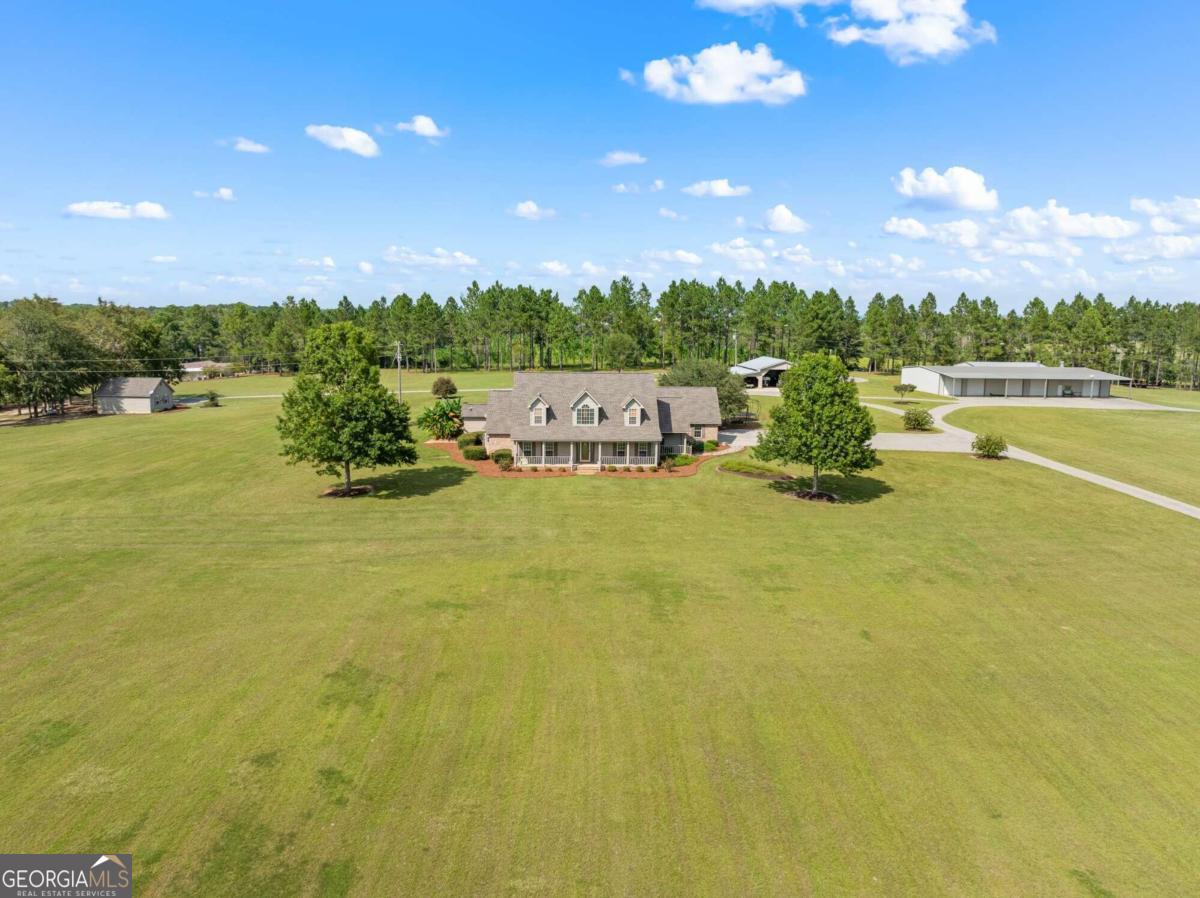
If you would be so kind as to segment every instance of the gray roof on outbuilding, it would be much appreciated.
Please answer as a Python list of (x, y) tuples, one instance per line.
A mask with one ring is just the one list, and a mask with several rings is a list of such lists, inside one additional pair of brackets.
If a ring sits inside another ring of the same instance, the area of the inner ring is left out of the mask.
[[(602, 440), (659, 441), (663, 433), (684, 432), (693, 424), (720, 424), (720, 413), (716, 390), (710, 387), (659, 387), (653, 375), (639, 373), (594, 372), (566, 372), (562, 373), (516, 373), (512, 390), (491, 390), (486, 408), (488, 434), (508, 434), (515, 439), (561, 441)], [(585, 391), (600, 407), (597, 426), (577, 426), (573, 424), (572, 405)], [(539, 393), (548, 406), (545, 426), (529, 424), (529, 404)], [(643, 407), (642, 423), (636, 427), (625, 424), (622, 410), (631, 398)]]
[(1023, 365), (1011, 363), (1005, 363), (990, 365), (986, 363), (974, 363), (951, 366), (911, 366), (925, 368), (946, 376), (958, 379), (997, 379), (1074, 380), (1125, 381), (1130, 378), (1084, 367), (1061, 367), (1045, 366), (1034, 363)]
[(770, 370), (786, 366), (789, 370), (792, 364), (786, 360), (764, 356), (749, 360), (731, 367), (730, 372), (740, 375), (758, 375)]
[(117, 377), (108, 379), (101, 384), (96, 393), (97, 397), (145, 398), (152, 396), (155, 391), (160, 384), (172, 389), (162, 378), (150, 377)]

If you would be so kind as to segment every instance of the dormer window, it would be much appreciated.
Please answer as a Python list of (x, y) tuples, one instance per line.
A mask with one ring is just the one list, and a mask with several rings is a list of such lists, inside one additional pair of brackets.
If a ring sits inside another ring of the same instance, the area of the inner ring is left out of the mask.
[(529, 418), (531, 426), (542, 426), (546, 425), (548, 405), (542, 397), (538, 395), (529, 403)]
[(639, 426), (641, 422), (641, 409), (635, 405), (627, 409), (627, 417), (626, 422), (628, 426)]
[(575, 424), (578, 426), (592, 426), (596, 424), (596, 409), (589, 405), (581, 405), (575, 411)]

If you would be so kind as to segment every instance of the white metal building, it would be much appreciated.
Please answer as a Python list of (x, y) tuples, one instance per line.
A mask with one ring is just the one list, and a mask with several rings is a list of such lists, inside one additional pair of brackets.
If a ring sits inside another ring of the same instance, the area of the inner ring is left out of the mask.
[(100, 414), (147, 414), (171, 409), (174, 405), (174, 395), (172, 389), (163, 378), (145, 377), (116, 377), (105, 381), (96, 392), (96, 404)]
[(976, 361), (950, 366), (904, 366), (900, 382), (915, 386), (919, 391), (937, 395), (961, 397), (990, 397), (1083, 398), (1104, 398), (1110, 396), (1112, 384), (1129, 383), (1129, 378), (1083, 367), (1052, 367), (1033, 362), (980, 362)]
[(730, 367), (730, 372), (743, 378), (747, 386), (752, 388), (777, 387), (783, 374), (792, 367), (790, 361), (771, 357), (758, 357)]

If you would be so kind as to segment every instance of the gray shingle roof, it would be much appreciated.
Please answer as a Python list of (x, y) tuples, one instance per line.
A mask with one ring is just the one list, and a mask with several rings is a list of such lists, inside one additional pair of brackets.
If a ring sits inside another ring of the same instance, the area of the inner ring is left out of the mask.
[(162, 378), (152, 377), (118, 377), (110, 378), (102, 383), (96, 393), (97, 397), (110, 397), (141, 398), (150, 397), (159, 385), (163, 384), (170, 388)]
[[(486, 408), (488, 434), (508, 434), (515, 439), (561, 441), (586, 440), (632, 440), (648, 442), (661, 440), (663, 433), (684, 432), (693, 424), (720, 424), (720, 413), (715, 387), (659, 387), (653, 375), (640, 373), (593, 372), (565, 372), (561, 373), (516, 373), (512, 390), (491, 390)], [(586, 391), (601, 407), (597, 426), (577, 426), (573, 424), (572, 403)], [(530, 425), (528, 404), (539, 393), (549, 406), (545, 426)], [(644, 408), (642, 423), (637, 427), (625, 425), (622, 410), (631, 397)]]
[(1123, 381), (1129, 378), (1084, 367), (1062, 367), (1044, 366), (1034, 363), (1023, 365), (1008, 363), (994, 365), (981, 362), (951, 366), (913, 366), (923, 367), (943, 375), (961, 379), (989, 379), (1078, 380)]

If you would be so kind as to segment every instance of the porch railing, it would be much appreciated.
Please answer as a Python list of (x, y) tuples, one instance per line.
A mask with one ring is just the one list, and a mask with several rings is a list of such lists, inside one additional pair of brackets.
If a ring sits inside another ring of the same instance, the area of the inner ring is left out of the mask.
[(522, 456), (518, 458), (517, 463), (521, 465), (554, 466), (568, 466), (572, 464), (570, 456), (544, 456), (533, 455), (531, 456)]
[(632, 455), (628, 457), (624, 456), (601, 456), (600, 463), (606, 466), (610, 465), (619, 466), (634, 466), (638, 465), (647, 466), (651, 466), (655, 464), (654, 460), (652, 456), (640, 456)]

